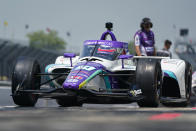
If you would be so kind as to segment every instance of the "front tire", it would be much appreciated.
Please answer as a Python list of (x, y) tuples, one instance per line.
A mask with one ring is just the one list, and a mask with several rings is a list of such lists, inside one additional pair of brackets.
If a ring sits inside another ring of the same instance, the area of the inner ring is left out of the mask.
[(162, 81), (162, 72), (160, 62), (156, 60), (150, 59), (139, 59), (137, 64), (136, 75), (136, 83), (138, 87), (142, 90), (142, 93), (144, 97), (145, 98), (138, 102), (138, 105), (141, 107), (158, 107), (160, 102), (159, 95), (159, 90), (161, 89)]
[(15, 104), (21, 106), (34, 106), (36, 103), (38, 99), (38, 95), (29, 94), (25, 93), (17, 93), (17, 90), (21, 89), (24, 90), (33, 90), (40, 89), (41, 76), (34, 76), (34, 74), (39, 73), (40, 73), (40, 66), (38, 62), (35, 59), (31, 58), (23, 57), (19, 57), (14, 67), (14, 70), (12, 74), (12, 97)]

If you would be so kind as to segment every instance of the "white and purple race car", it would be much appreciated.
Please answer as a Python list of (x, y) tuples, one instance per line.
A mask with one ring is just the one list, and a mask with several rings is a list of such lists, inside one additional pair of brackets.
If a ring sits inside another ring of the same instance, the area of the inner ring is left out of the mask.
[[(106, 26), (108, 30), (103, 33), (100, 40), (88, 40), (84, 42), (82, 51), (79, 57), (72, 53), (64, 53), (64, 55), (57, 58), (55, 63), (47, 66), (44, 73), (41, 73), (39, 63), (33, 58), (20, 57), (17, 61), (12, 76), (12, 96), (15, 103), (20, 106), (34, 106), (39, 98), (50, 98), (55, 99), (60, 106), (80, 106), (84, 103), (126, 103), (137, 102), (140, 107), (158, 107), (160, 103), (170, 106), (188, 106), (191, 94), (191, 80), (192, 72), (191, 65), (183, 60), (157, 56), (152, 57), (144, 56), (135, 56), (129, 54), (128, 43), (117, 41), (115, 35), (111, 32), (112, 24), (107, 22)], [(106, 40), (108, 35), (111, 36), (111, 40)], [(48, 78), (43, 82), (42, 77)], [(50, 87), (43, 86), (48, 84)]]

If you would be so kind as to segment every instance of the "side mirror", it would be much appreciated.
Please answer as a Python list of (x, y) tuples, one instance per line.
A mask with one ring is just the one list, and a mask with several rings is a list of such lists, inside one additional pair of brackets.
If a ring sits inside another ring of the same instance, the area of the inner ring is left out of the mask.
[(128, 59), (133, 57), (133, 55), (121, 55), (117, 58), (122, 59)]
[(76, 54), (74, 53), (64, 53), (64, 57), (66, 58), (70, 58), (70, 60), (71, 68), (73, 66), (72, 63), (72, 58), (76, 56)]
[(124, 59), (128, 59), (133, 57), (133, 55), (121, 55), (117, 58), (122, 60), (122, 68), (124, 68)]
[(76, 54), (74, 53), (64, 53), (64, 57), (67, 58), (72, 58), (76, 56)]

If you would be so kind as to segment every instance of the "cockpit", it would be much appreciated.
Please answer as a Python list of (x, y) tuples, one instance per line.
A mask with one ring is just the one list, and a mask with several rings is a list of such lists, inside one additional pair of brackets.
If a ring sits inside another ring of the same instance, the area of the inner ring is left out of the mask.
[(118, 59), (118, 56), (124, 54), (126, 54), (128, 51), (128, 44), (123, 42), (114, 41), (102, 40), (88, 40), (90, 41), (85, 41), (84, 44), (83, 49), (81, 53), (80, 58), (85, 57), (91, 56), (98, 57), (109, 60), (114, 60)]

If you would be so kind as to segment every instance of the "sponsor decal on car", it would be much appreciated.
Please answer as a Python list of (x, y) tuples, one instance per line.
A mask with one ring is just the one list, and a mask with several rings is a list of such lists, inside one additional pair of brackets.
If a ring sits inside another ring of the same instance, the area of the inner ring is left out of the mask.
[(84, 78), (81, 76), (72, 76), (69, 78), (73, 79), (77, 79), (80, 80)]
[(111, 42), (106, 42), (108, 43), (100, 41), (97, 43), (101, 45), (110, 46), (110, 47), (114, 44)]
[(96, 69), (97, 68), (90, 66), (87, 65), (83, 66), (78, 66), (73, 70), (82, 70), (91, 71)]
[(99, 45), (102, 47), (107, 48), (111, 48), (111, 46), (105, 45)]
[(90, 75), (89, 72), (85, 71), (80, 71), (76, 70), (78, 71), (72, 71), (70, 74), (70, 76), (78, 76), (78, 75), (82, 77), (88, 77)]
[(138, 96), (136, 95), (142, 94), (142, 93), (141, 89), (137, 89), (139, 90), (131, 90), (130, 93), (131, 94), (134, 96)]
[(78, 82), (80, 80), (76, 79), (68, 79), (67, 82), (74, 83)]
[(80, 71), (80, 75), (86, 75), (88, 78), (89, 73), (85, 71)]

